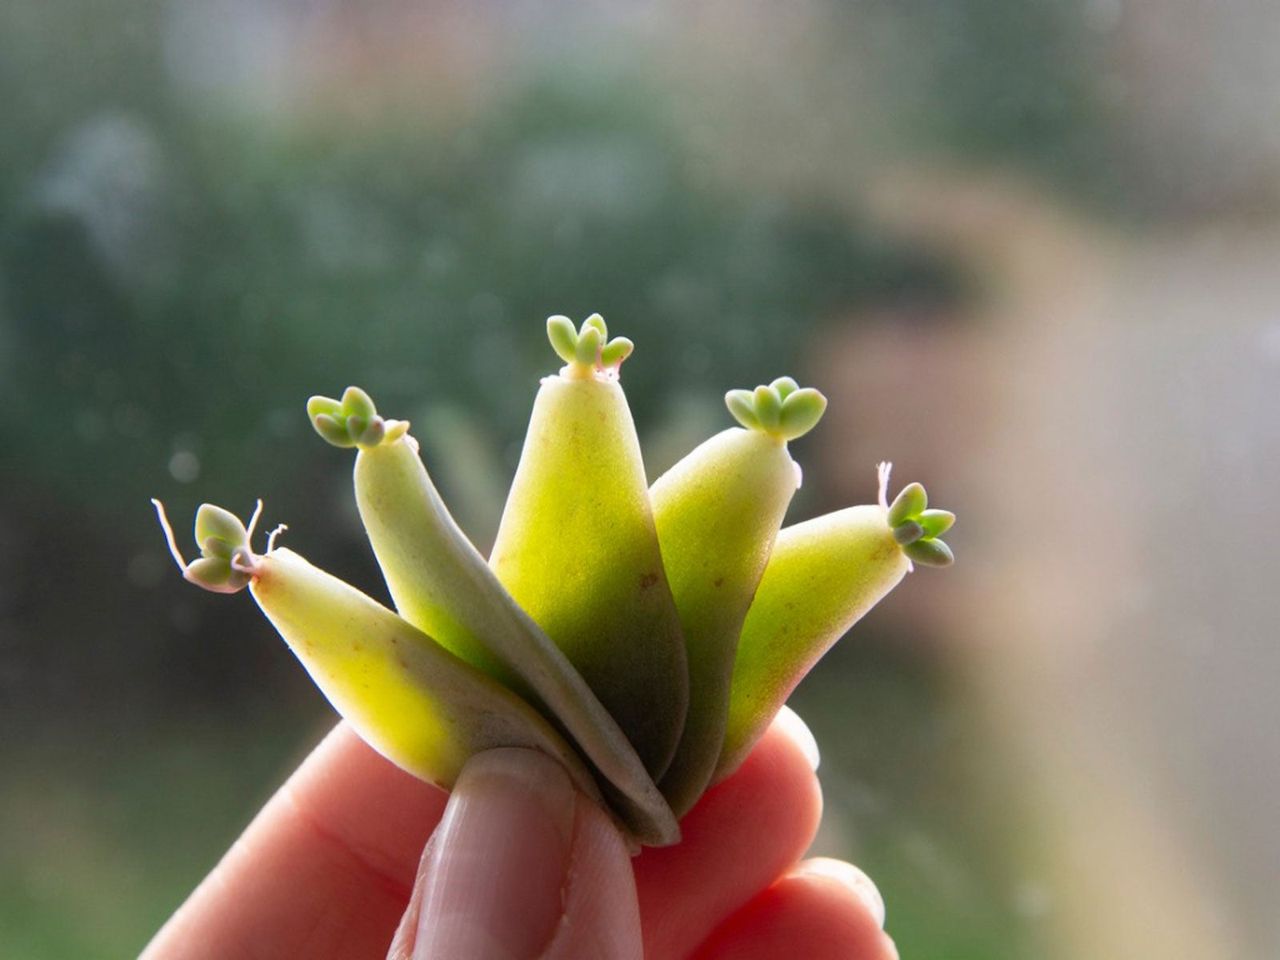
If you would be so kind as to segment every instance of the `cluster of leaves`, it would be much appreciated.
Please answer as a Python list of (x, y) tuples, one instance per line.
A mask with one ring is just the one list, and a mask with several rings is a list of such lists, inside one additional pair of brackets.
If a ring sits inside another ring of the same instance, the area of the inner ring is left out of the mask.
[(201, 557), (186, 564), (157, 502), (175, 560), (188, 580), (216, 593), (234, 593), (246, 587), (333, 704), (376, 749), (421, 778), (449, 787), (471, 755), (493, 747), (535, 747), (559, 759), (588, 794), (607, 804), (636, 842), (665, 845), (679, 839), (677, 818), (693, 806), (709, 784), (734, 770), (813, 662), (917, 563), (945, 567), (954, 558), (939, 536), (955, 519), (948, 511), (929, 510), (923, 486), (911, 484), (887, 504), (888, 466), (881, 465), (881, 503), (829, 514), (779, 532), (801, 474), (786, 445), (818, 424), (827, 404), (822, 394), (783, 376), (752, 391), (729, 391), (725, 402), (741, 424), (703, 442), (649, 487), (619, 370), (634, 343), (610, 336), (602, 316), (594, 314), (577, 327), (563, 315), (549, 318), (546, 334), (565, 367), (542, 381), (496, 542), (487, 563), (450, 514), (425, 468), (407, 422), (383, 418), (366, 392), (350, 386), (339, 399), (315, 395), (306, 406), (314, 429), (333, 446), (357, 450), (354, 479), (357, 507), (396, 607), (395, 613), (270, 539), (261, 557), (251, 549), (256, 513), (247, 527), (224, 509), (205, 503), (197, 513), (195, 531)]

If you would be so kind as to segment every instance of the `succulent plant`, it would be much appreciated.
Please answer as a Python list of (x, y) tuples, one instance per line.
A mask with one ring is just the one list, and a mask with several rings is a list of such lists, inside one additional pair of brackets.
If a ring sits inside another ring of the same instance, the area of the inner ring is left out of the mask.
[(447, 789), (473, 754), (501, 745), (536, 748), (558, 759), (584, 792), (601, 803), (635, 844), (664, 845), (679, 841), (679, 819), (712, 783), (734, 771), (804, 674), (825, 651), (917, 564), (943, 566), (953, 555), (940, 539), (955, 515), (929, 507), (923, 487), (912, 483), (888, 504), (889, 465), (880, 465), (878, 504), (853, 507), (779, 529), (802, 476), (786, 445), (818, 424), (827, 403), (822, 394), (787, 377), (725, 397), (738, 424), (705, 441), (650, 486), (619, 373), (634, 345), (610, 334), (598, 313), (577, 326), (563, 316), (548, 320), (547, 337), (566, 366), (542, 381), (492, 555), (486, 560), (455, 522), (429, 476), (407, 422), (383, 418), (366, 392), (350, 386), (340, 398), (312, 397), (306, 408), (316, 432), (334, 446), (355, 449), (354, 485), (359, 512), (396, 609), (392, 610), (276, 543), (283, 526), (272, 532), (261, 555), (251, 545), (261, 503), (247, 526), (223, 508), (204, 503), (194, 523), (199, 558), (185, 562), (159, 502), (154, 501), (172, 553), (187, 580), (214, 592), (249, 592), (336, 709), (372, 747), (412, 774)]

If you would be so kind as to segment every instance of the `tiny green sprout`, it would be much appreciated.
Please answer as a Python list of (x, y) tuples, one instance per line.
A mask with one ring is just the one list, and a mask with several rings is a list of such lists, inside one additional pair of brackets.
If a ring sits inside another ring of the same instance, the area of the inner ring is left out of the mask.
[(248, 527), (229, 511), (207, 502), (198, 507), (195, 523), (195, 539), (202, 555), (189, 563), (183, 558), (162, 503), (153, 497), (151, 501), (156, 511), (173, 559), (188, 581), (209, 591), (230, 594), (237, 593), (248, 585), (258, 570), (258, 557), (252, 552), (250, 541), (262, 510), (262, 500), (258, 501)]
[(726, 406), (737, 421), (745, 428), (762, 432), (784, 442), (799, 438), (813, 429), (822, 417), (827, 405), (826, 397), (816, 389), (799, 387), (795, 380), (789, 377), (779, 377), (769, 384), (757, 386), (754, 390), (733, 389), (725, 395)]
[[(924, 487), (917, 481), (904, 487), (887, 508), (887, 520), (892, 530), (894, 538), (909, 559), (924, 566), (944, 567), (954, 563), (954, 555), (949, 546), (937, 538), (955, 523), (955, 514), (947, 510), (928, 509), (928, 498)], [(887, 465), (881, 464), (881, 499), (888, 480)]]
[(312, 396), (307, 403), (307, 411), (313, 426), (322, 438), (333, 445), (342, 448), (358, 447), (367, 449), (395, 440), (404, 435), (410, 427), (407, 421), (385, 420), (377, 414), (373, 401), (365, 391), (355, 386), (348, 386), (339, 400), (323, 396)]
[(580, 328), (576, 329), (568, 317), (558, 315), (550, 317), (547, 322), (547, 336), (553, 348), (566, 365), (560, 374), (572, 378), (585, 378), (598, 373), (615, 374), (634, 348), (632, 341), (624, 337), (609, 339), (607, 326), (602, 316), (596, 312), (584, 320)]

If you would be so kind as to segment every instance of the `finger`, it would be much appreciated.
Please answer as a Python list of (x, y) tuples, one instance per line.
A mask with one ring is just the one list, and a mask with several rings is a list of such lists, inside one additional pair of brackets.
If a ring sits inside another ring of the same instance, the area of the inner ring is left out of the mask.
[(884, 907), (878, 891), (864, 873), (849, 864), (834, 860), (818, 859), (804, 862), (757, 896), (717, 928), (695, 955), (695, 960), (776, 960), (780, 957), (803, 957), (807, 960), (899, 960), (892, 941), (883, 931)]
[(620, 835), (597, 805), (578, 794), (561, 765), (545, 755), (526, 749), (496, 749), (476, 756), (465, 766), (440, 825), (422, 859), (414, 900), (419, 906), (408, 911), (390, 955), (391, 960), (522, 960), (591, 957), (601, 960), (640, 960), (640, 935), (630, 859)]
[(685, 958), (724, 920), (795, 865), (813, 839), (821, 814), (821, 794), (814, 771), (817, 755), (810, 735), (796, 716), (789, 714), (775, 721), (737, 772), (710, 790), (682, 822), (683, 841), (675, 847), (645, 850), (635, 861), (635, 874), (647, 957)]
[(411, 892), (418, 854), (442, 816), (447, 795), (399, 770), (362, 742), (345, 724), (339, 724), (259, 813), (234, 846), (148, 946), (143, 960), (234, 960), (247, 957), (304, 956), (317, 959), (383, 957)]

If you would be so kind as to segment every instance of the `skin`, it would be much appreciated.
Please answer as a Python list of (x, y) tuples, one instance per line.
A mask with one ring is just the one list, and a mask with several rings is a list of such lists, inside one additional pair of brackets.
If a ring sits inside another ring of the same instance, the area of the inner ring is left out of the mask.
[[(390, 765), (341, 723), (272, 798), (234, 846), (142, 953), (143, 960), (240, 960), (305, 956), (317, 960), (450, 955), (460, 960), (483, 956), (552, 957), (594, 956), (686, 960), (789, 957), (897, 960), (892, 941), (881, 932), (882, 904), (870, 881), (848, 864), (801, 860), (816, 831), (822, 807), (812, 738), (789, 713), (772, 726), (737, 773), (708, 792), (683, 821), (684, 841), (675, 847), (648, 849), (629, 861), (608, 823), (579, 795), (571, 818), (576, 881), (566, 885), (548, 947), (520, 953), (519, 931), (500, 929), (511, 914), (537, 910), (540, 895), (509, 867), (471, 897), (496, 917), (485, 953), (431, 941), (434, 917), (458, 917), (455, 886), (467, 890), (466, 864), (493, 829), (525, 822), (531, 812), (486, 792), (482, 783), (500, 769), (522, 766), (499, 756), (449, 796)], [(530, 865), (539, 857), (537, 837), (521, 854)], [(506, 890), (522, 892), (503, 903), (483, 903)], [(548, 827), (539, 837), (554, 846), (555, 831)]]

